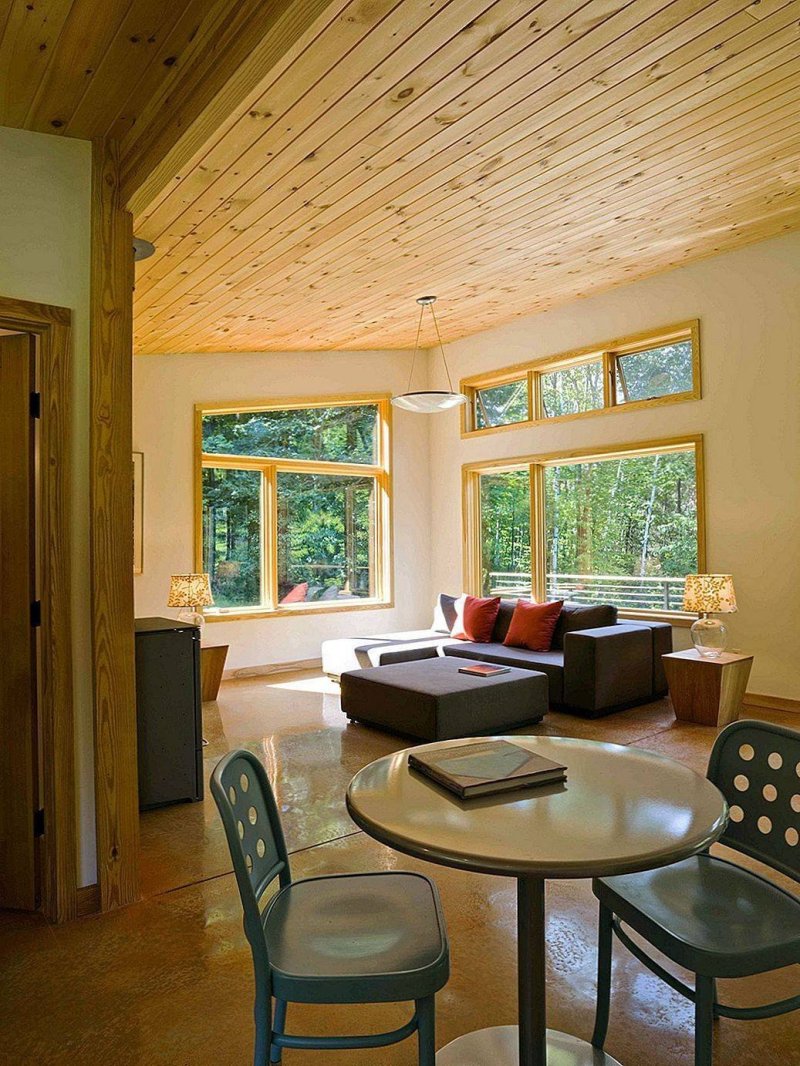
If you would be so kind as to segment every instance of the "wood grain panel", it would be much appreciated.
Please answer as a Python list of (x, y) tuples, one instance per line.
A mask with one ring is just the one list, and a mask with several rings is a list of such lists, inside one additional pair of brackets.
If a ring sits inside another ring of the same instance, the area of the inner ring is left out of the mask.
[(98, 872), (101, 906), (104, 911), (134, 901), (139, 893), (138, 866), (139, 828), (134, 667), (133, 554), (133, 520), (131, 440), (132, 387), (131, 310), (133, 272), (131, 216), (120, 205), (119, 152), (115, 144), (94, 143), (93, 156), (90, 347), (91, 393), (90, 471), (92, 491), (91, 505), (92, 649), (94, 677), (95, 777)]
[(42, 623), (39, 635), (39, 734), (41, 757), (41, 797), (44, 805), (46, 830), (42, 841), (40, 886), (43, 912), (53, 921), (65, 921), (75, 916), (77, 904), (77, 864), (75, 770), (72, 675), (70, 522), (71, 518), (71, 433), (72, 351), (69, 309), (61, 308), (0, 297), (0, 327), (24, 330), (36, 335), (38, 346), (37, 371), (42, 403), (39, 437), (39, 498), (38, 531), (39, 594), (42, 604)]
[[(794, 0), (643, 1), (634, 5), (602, 0), (585, 4), (506, 4), (501, 1), (476, 11), (458, 32), (454, 5), (432, 5), (426, 22), (407, 5), (375, 7), (376, 21), (334, 68), (324, 44), (335, 41), (335, 21), (307, 47), (290, 72), (272, 82), (255, 110), (270, 113), (262, 129), (252, 116), (227, 124), (225, 132), (139, 223), (160, 250), (139, 272), (136, 297), (137, 351), (185, 351), (410, 346), (416, 320), (408, 313), (422, 276), (441, 296), (444, 333), (448, 339), (581, 295), (794, 227), (800, 196), (796, 154), (800, 133), (794, 117), (800, 85), (800, 3)], [(382, 57), (376, 44), (405, 10), (410, 16)], [(299, 82), (312, 66), (320, 72), (316, 83)]]
[(36, 687), (34, 663), (34, 632), (31, 625), (30, 606), (34, 598), (34, 532), (32, 439), (29, 395), (32, 389), (32, 338), (26, 334), (0, 337), (0, 558), (0, 588), (2, 592), (2, 612), (0, 616), (0, 645), (3, 651), (0, 666), (0, 907), (33, 910), (37, 909), (36, 853), (32, 815), (38, 804), (38, 788), (36, 780)]

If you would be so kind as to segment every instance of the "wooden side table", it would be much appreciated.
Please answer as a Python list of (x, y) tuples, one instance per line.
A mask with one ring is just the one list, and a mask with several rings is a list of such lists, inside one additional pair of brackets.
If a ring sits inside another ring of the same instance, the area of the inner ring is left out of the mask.
[(201, 651), (201, 686), (203, 702), (213, 701), (217, 699), (229, 647), (227, 644), (219, 646), (202, 646)]
[(718, 658), (707, 658), (692, 649), (662, 656), (664, 668), (675, 713), (678, 720), (707, 725), (723, 726), (737, 719), (740, 712), (754, 656), (723, 652)]

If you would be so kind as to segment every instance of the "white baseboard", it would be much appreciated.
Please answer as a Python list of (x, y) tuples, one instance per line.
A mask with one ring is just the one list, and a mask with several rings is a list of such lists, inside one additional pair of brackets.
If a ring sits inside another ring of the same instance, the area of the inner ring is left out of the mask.
[(230, 680), (300, 671), (321, 670), (322, 663), (320, 658), (307, 659), (278, 663), (273, 663), (228, 670), (223, 673), (223, 680)]

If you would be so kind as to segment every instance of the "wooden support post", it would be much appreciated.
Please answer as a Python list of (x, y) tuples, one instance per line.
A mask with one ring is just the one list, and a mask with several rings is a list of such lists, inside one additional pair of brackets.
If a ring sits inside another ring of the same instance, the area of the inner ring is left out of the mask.
[(138, 861), (139, 835), (133, 628), (132, 371), (132, 301), (133, 279), (132, 216), (121, 207), (118, 150), (114, 143), (96, 142), (93, 147), (90, 360), (91, 596), (95, 747), (95, 774), (98, 880), (102, 911), (133, 902), (139, 894)]

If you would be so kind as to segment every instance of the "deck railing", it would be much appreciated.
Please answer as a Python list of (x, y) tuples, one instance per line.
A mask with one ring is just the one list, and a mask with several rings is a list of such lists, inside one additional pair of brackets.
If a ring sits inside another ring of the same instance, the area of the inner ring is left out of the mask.
[[(672, 610), (681, 610), (684, 579), (679, 577), (561, 574), (547, 573), (546, 593), (548, 600), (562, 599), (585, 604), (612, 603), (621, 609)], [(529, 596), (531, 592), (531, 578), (528, 572), (489, 572), (489, 594), (508, 596)]]

